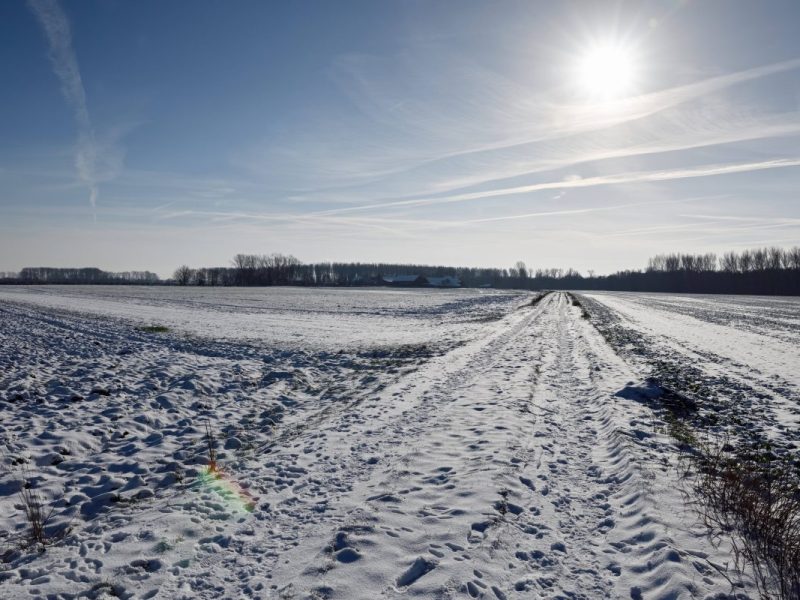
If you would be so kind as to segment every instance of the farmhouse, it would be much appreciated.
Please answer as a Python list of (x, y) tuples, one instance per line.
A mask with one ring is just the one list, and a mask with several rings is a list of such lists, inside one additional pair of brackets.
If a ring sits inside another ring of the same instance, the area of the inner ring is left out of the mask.
[(384, 283), (391, 286), (404, 287), (423, 287), (427, 285), (427, 279), (420, 275), (392, 275), (388, 276), (384, 276), (382, 279)]
[(382, 280), (386, 285), (398, 287), (441, 287), (454, 288), (461, 287), (461, 283), (459, 278), (454, 276), (434, 277), (428, 277), (420, 275), (393, 275), (389, 276), (383, 276)]
[(447, 276), (443, 277), (426, 277), (429, 287), (441, 287), (454, 288), (461, 287), (461, 283), (459, 278), (454, 276)]

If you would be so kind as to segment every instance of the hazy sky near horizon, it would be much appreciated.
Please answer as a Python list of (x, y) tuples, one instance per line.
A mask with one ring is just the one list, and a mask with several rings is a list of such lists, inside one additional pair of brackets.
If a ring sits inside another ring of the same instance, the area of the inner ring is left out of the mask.
[(670, 250), (716, 252), (755, 246), (800, 244), (800, 5), (797, 1), (667, 0), (633, 2), (437, 1), (165, 2), (32, 0), (0, 2), (0, 241), (0, 272), (28, 266), (97, 266), (110, 270), (148, 269), (167, 276), (178, 264), (221, 266), (236, 253), (292, 253), (301, 260), (388, 261), (506, 267), (521, 259), (533, 267), (569, 267), (600, 272), (644, 266), (649, 256)]

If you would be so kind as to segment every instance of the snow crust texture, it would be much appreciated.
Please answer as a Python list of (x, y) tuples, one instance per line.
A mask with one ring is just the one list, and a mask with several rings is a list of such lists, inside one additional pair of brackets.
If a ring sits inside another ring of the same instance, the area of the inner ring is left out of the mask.
[(221, 340), (244, 341), (284, 348), (342, 349), (458, 340), (476, 331), (478, 323), (498, 318), (521, 300), (521, 293), (485, 290), (480, 293), (468, 290), (435, 290), (348, 288), (329, 290), (302, 288), (200, 288), (129, 286), (6, 286), (0, 289), (0, 301), (22, 301), (45, 308), (75, 311), (146, 324), (159, 324), (181, 333)]
[[(728, 582), (726, 545), (713, 545), (680, 495), (673, 443), (657, 427), (646, 401), (645, 359), (619, 354), (564, 293), (552, 293), (533, 305), (531, 295), (461, 291), (185, 290), (126, 288), (0, 289), (0, 442), (3, 448), (0, 488), (0, 598), (339, 598), (735, 598), (749, 592)], [(684, 337), (666, 338), (661, 320), (675, 319), (677, 326), (704, 313), (669, 308), (692, 300), (664, 297), (653, 305), (654, 322), (647, 321), (649, 299), (635, 295), (596, 295), (588, 299), (601, 319), (629, 329), (651, 327), (647, 334), (683, 349)], [(29, 542), (18, 491), (23, 480), (54, 508), (48, 531), (54, 541), (42, 552)], [(761, 404), (789, 409), (795, 400), (794, 357), (761, 374), (772, 390)], [(790, 345), (794, 330), (766, 325), (756, 335)], [(702, 351), (732, 361), (720, 336), (707, 336)], [(207, 427), (212, 432), (218, 472), (209, 474)], [(731, 310), (755, 310), (746, 301), (730, 298)], [(765, 318), (787, 319), (783, 311), (765, 306)], [(701, 317), (712, 326), (720, 326), (720, 315)], [(777, 431), (782, 417), (776, 412), (770, 428)], [(157, 323), (169, 329), (140, 329)]]
[(593, 321), (618, 353), (642, 370), (654, 373), (663, 383), (697, 401), (700, 419), (715, 424), (707, 428), (716, 435), (729, 435), (754, 443), (769, 442), (778, 455), (800, 457), (800, 298), (778, 297), (627, 294), (589, 294), (583, 298), (591, 310)]

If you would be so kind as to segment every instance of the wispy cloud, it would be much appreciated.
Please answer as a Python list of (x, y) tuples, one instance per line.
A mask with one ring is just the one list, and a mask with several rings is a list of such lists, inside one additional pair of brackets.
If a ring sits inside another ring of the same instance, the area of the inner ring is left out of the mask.
[[(342, 88), (364, 114), (374, 122), (394, 128), (401, 124), (402, 129), (420, 135), (429, 134), (442, 142), (417, 153), (417, 161), (405, 160), (397, 169), (413, 169), (424, 164), (468, 155), (522, 148), (531, 144), (592, 132), (639, 120), (742, 84), (785, 72), (800, 69), (800, 58), (776, 62), (634, 96), (601, 103), (575, 103), (562, 100), (559, 90), (543, 90), (534, 94), (521, 83), (451, 57), (445, 66), (455, 77), (447, 78), (448, 89), (459, 89), (459, 75), (469, 90), (463, 96), (435, 87), (430, 78), (438, 80), (440, 71), (421, 76), (418, 57), (403, 57), (397, 63), (364, 56), (348, 56), (338, 59), (336, 72)], [(407, 87), (421, 88), (430, 98), (398, 102)], [(403, 79), (403, 67), (409, 67), (410, 77)], [(396, 72), (401, 71), (390, 80), (385, 77), (386, 72)], [(475, 119), (475, 108), (480, 106), (480, 119)], [(448, 100), (442, 104), (442, 95)]]
[(646, 206), (650, 207), (662, 204), (680, 204), (694, 202), (715, 197), (693, 197), (684, 199), (628, 203), (575, 209), (544, 211), (482, 218), (459, 221), (444, 224), (447, 226), (457, 226), (486, 223), (490, 222), (540, 218), (577, 215), (609, 211), (613, 211)]
[[(708, 215), (703, 217), (703, 222), (695, 222), (642, 227), (606, 233), (602, 237), (624, 237), (659, 234), (660, 235), (667, 232), (685, 232), (693, 234), (701, 234), (705, 236), (715, 236), (736, 233), (746, 234), (759, 230), (767, 230), (788, 228), (795, 229), (800, 225), (800, 219), (784, 218), (767, 219), (720, 216), (716, 217)], [(684, 217), (693, 215), (680, 215)]]
[(635, 183), (642, 183), (715, 176), (765, 170), (800, 166), (800, 158), (792, 158), (756, 162), (701, 166), (696, 168), (625, 173), (584, 178), (570, 178), (558, 181), (552, 181), (520, 186), (498, 188), (474, 192), (448, 195), (439, 197), (402, 200), (333, 209), (316, 213), (329, 215), (363, 210), (380, 209), (403, 206), (417, 206), (482, 200), (499, 197), (531, 193), (546, 190), (560, 190)]
[(705, 79), (697, 82), (607, 103), (603, 106), (592, 105), (586, 106), (582, 105), (558, 107), (555, 117), (557, 121), (555, 125), (556, 131), (573, 132), (593, 128), (612, 126), (620, 123), (634, 121), (653, 115), (668, 109), (724, 90), (734, 86), (784, 72), (800, 69), (800, 57)]
[(788, 137), (800, 134), (800, 113), (795, 112), (761, 119), (727, 119), (722, 115), (716, 115), (711, 125), (706, 120), (684, 117), (682, 123), (677, 125), (673, 122), (666, 125), (645, 127), (640, 124), (638, 131), (614, 132), (606, 137), (622, 138), (622, 142), (593, 138), (568, 139), (557, 145), (551, 145), (538, 157), (513, 160), (503, 157), (492, 166), (457, 178), (444, 179), (435, 185), (436, 193), (446, 193), (479, 185), (497, 183), (514, 177), (531, 176), (551, 171), (613, 159), (632, 158), (727, 145), (742, 142)]
[(620, 211), (640, 207), (653, 207), (659, 205), (678, 205), (719, 198), (719, 196), (701, 196), (667, 200), (634, 202), (619, 204), (559, 210), (549, 210), (491, 217), (458, 220), (454, 219), (431, 219), (409, 218), (399, 215), (380, 217), (357, 217), (333, 215), (270, 213), (231, 211), (207, 211), (185, 210), (160, 213), (158, 220), (178, 220), (197, 219), (216, 226), (235, 223), (252, 225), (257, 222), (279, 230), (289, 225), (296, 225), (304, 228), (319, 227), (321, 231), (330, 231), (331, 227), (351, 232), (353, 227), (377, 230), (398, 238), (416, 237), (424, 232), (435, 231), (456, 230), (493, 222), (546, 219), (564, 217), (577, 217), (594, 213)]
[(684, 214), (679, 217), (706, 220), (732, 221), (743, 222), (760, 222), (782, 224), (795, 224), (800, 225), (800, 218), (782, 217), (739, 216), (725, 215)]
[(67, 17), (56, 0), (28, 0), (28, 4), (44, 30), (50, 49), (50, 57), (54, 71), (60, 82), (62, 94), (73, 111), (78, 131), (78, 136), (75, 159), (76, 169), (81, 180), (88, 188), (90, 205), (95, 208), (99, 194), (97, 166), (100, 151), (89, 115), (86, 96), (76, 55), (72, 43), (71, 29)]
[[(800, 68), (799, 58), (754, 67), (603, 104), (577, 103), (559, 88), (533, 90), (522, 82), (465, 62), (462, 58), (448, 56), (432, 65), (430, 58), (414, 54), (391, 57), (345, 56), (336, 61), (335, 78), (356, 109), (358, 115), (344, 114), (302, 126), (292, 138), (271, 141), (272, 149), (240, 164), (258, 172), (260, 164), (288, 188), (302, 189), (311, 200), (350, 203), (376, 198), (376, 188), (385, 199), (454, 192), (464, 188), (600, 160), (657, 154), (800, 134), (800, 114), (793, 112), (764, 115), (740, 105), (729, 105), (726, 94), (736, 87)], [(351, 186), (352, 193), (330, 193)]]

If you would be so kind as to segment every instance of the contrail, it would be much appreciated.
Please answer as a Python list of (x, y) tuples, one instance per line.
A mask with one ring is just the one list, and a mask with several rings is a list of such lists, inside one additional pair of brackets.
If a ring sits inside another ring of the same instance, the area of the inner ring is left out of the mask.
[(755, 162), (714, 165), (666, 171), (636, 172), (544, 182), (528, 185), (500, 188), (482, 191), (448, 195), (439, 197), (392, 201), (341, 208), (317, 212), (316, 215), (329, 215), (368, 210), (408, 206), (422, 206), (480, 200), (498, 197), (530, 193), (545, 190), (559, 190), (636, 183), (667, 181), (681, 179), (707, 177), (747, 172), (800, 166), (800, 158), (791, 158)]
[(54, 71), (60, 82), (62, 94), (73, 111), (78, 130), (78, 136), (75, 163), (79, 177), (88, 187), (90, 204), (94, 209), (98, 196), (98, 188), (96, 171), (97, 155), (97, 145), (87, 106), (86, 96), (76, 55), (72, 43), (70, 26), (65, 14), (56, 0), (28, 0), (28, 4), (40, 23), (48, 40), (50, 50), (49, 55)]

